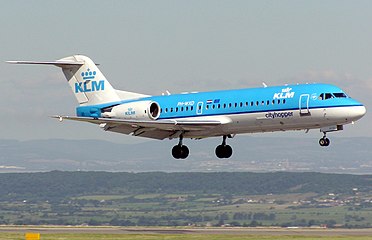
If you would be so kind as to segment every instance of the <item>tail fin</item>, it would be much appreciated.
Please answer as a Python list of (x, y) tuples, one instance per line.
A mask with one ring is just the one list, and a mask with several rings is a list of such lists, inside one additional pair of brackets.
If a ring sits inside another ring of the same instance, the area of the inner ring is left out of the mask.
[(8, 61), (9, 63), (26, 64), (35, 64), (54, 65), (61, 68), (79, 104), (83, 106), (88, 105), (100, 104), (112, 102), (117, 102), (124, 99), (129, 99), (147, 96), (147, 95), (115, 90), (107, 80), (94, 62), (88, 57), (81, 55), (75, 55), (66, 57), (56, 61), (47, 62), (27, 61)]
[(76, 98), (81, 105), (89, 105), (120, 101), (119, 97), (114, 89), (101, 72), (96, 65), (90, 58), (80, 55), (76, 55), (68, 57), (58, 60), (61, 61), (84, 63), (81, 65), (66, 65), (62, 66), (62, 70)]

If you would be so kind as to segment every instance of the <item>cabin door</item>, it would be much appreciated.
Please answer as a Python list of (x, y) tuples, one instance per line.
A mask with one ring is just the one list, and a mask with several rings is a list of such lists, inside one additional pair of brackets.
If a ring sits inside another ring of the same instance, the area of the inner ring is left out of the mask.
[(198, 102), (197, 105), (196, 113), (197, 115), (201, 115), (202, 114), (203, 106), (203, 102)]
[(309, 107), (309, 103), (310, 95), (308, 94), (302, 94), (300, 97), (299, 104), (300, 116), (303, 116), (310, 115)]

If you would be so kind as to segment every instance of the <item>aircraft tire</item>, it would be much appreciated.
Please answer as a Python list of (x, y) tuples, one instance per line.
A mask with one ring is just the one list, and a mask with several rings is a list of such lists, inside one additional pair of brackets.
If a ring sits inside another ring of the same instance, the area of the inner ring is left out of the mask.
[(224, 158), (224, 146), (222, 145), (218, 145), (215, 150), (215, 153), (218, 158)]
[(225, 154), (225, 158), (230, 158), (232, 155), (232, 151), (233, 153), (232, 147), (229, 145), (225, 145), (224, 150)]
[(227, 158), (231, 157), (232, 153), (232, 149), (230, 145), (218, 145), (215, 150), (215, 153), (218, 158)]
[(175, 145), (172, 149), (172, 155), (175, 159), (179, 159), (180, 157), (180, 147), (179, 145)]
[(182, 146), (180, 145), (175, 145), (172, 149), (172, 156), (176, 159), (183, 159), (187, 158), (189, 154), (189, 150), (187, 146), (183, 145)]
[(327, 138), (325, 138), (325, 146), (329, 146), (330, 144), (330, 140)]
[(321, 138), (319, 141), (319, 145), (321, 146), (325, 146), (325, 142), (324, 138)]
[(319, 141), (320, 146), (324, 146), (322, 147), (326, 146), (329, 146), (330, 144), (330, 140), (327, 138), (321, 138)]
[(186, 159), (188, 157), (189, 153), (189, 148), (187, 146), (183, 145), (180, 147), (180, 158), (182, 159)]

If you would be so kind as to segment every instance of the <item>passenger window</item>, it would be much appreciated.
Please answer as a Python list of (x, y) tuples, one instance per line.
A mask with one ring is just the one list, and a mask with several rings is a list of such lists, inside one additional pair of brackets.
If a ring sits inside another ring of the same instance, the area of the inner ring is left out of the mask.
[(247, 101), (245, 104), (245, 106), (248, 106), (249, 105)]
[(320, 100), (324, 100), (324, 93), (320, 94), (321, 95), (317, 98)]
[(166, 114), (168, 112), (168, 108), (166, 108), (165, 111)]
[(221, 105), (219, 103), (217, 106), (219, 110)]
[(186, 107), (186, 111), (188, 111), (188, 107)]
[(240, 107), (244, 106), (243, 105), (242, 101), (241, 103), (240, 101)]
[(258, 100), (257, 102), (256, 100), (256, 106), (260, 105), (259, 104)]
[(226, 104), (224, 104), (223, 107), (226, 108)]
[(237, 103), (235, 103), (235, 109), (237, 107)]
[(283, 104), (287, 103), (286, 102), (286, 99), (283, 99)]
[(267, 105), (271, 104), (270, 103), (269, 99), (268, 101), (267, 99)]
[(254, 104), (252, 100), (251, 105), (252, 107)]
[(279, 105), (281, 101), (280, 100), (279, 98), (277, 102), (278, 102), (278, 103)]
[(265, 104), (263, 100), (261, 103), (261, 105), (264, 105)]
[(178, 112), (178, 107), (176, 107), (175, 110), (175, 112)]
[(192, 107), (191, 105), (190, 110), (193, 111), (193, 106)]
[(170, 108), (170, 112), (173, 112), (173, 108)]
[(272, 104), (274, 105), (275, 104), (275, 100), (272, 100)]

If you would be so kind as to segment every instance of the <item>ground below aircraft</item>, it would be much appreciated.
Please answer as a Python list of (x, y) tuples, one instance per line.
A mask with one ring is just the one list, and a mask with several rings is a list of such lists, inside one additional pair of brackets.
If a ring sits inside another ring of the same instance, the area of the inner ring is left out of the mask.
[(91, 59), (81, 55), (74, 55), (55, 61), (8, 61), (8, 63), (53, 65), (61, 68), (79, 104), (76, 110), (76, 116), (54, 116), (62, 121), (63, 119), (94, 123), (104, 130), (114, 132), (155, 139), (178, 138), (180, 142), (172, 148), (172, 156), (177, 159), (186, 159), (189, 154), (189, 148), (182, 143), (184, 138), (200, 139), (210, 137), (222, 136), (222, 143), (216, 147), (215, 153), (218, 158), (230, 158), (233, 152), (231, 146), (226, 143), (227, 138), (233, 138), (236, 134), (264, 132), (319, 129), (323, 134), (319, 141), (320, 146), (327, 146), (331, 143), (326, 134), (330, 132), (343, 130), (343, 125), (352, 123), (365, 115), (366, 109), (361, 103), (351, 98), (342, 90), (335, 86), (327, 84), (303, 84), (256, 88), (203, 92), (197, 92), (152, 96), (114, 89)]

